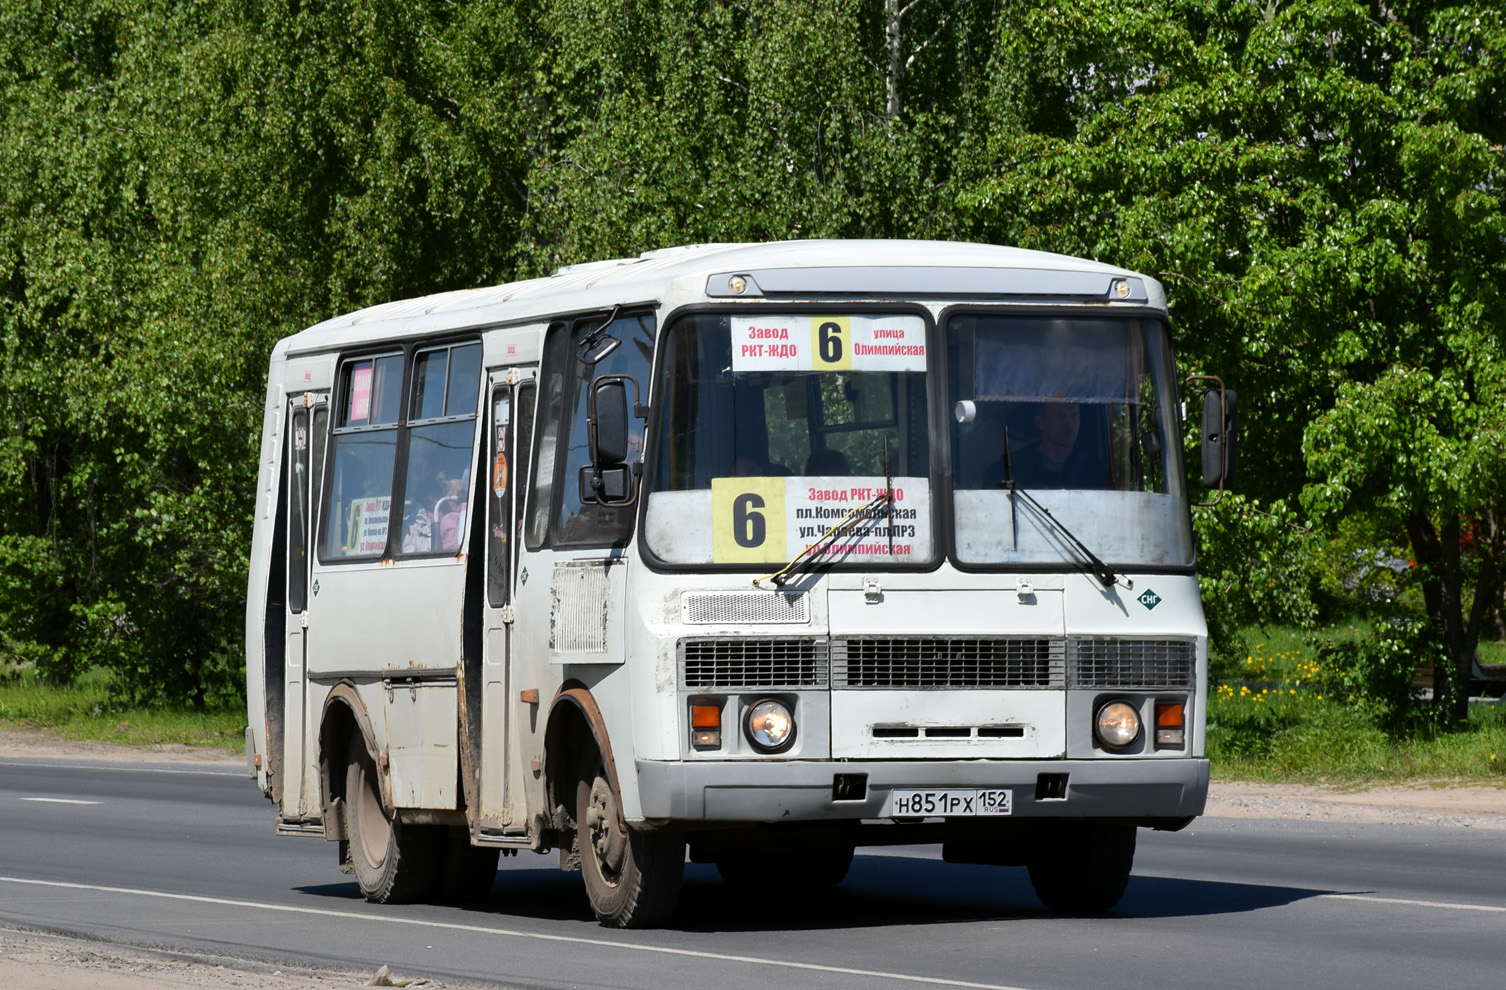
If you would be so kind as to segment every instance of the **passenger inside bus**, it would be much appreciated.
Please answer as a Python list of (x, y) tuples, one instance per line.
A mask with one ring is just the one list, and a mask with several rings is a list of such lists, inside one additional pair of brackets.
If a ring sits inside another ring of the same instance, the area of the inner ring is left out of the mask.
[[(1011, 450), (1011, 474), (1016, 483), (1027, 488), (1075, 488), (1101, 489), (1108, 485), (1107, 465), (1082, 435), (1082, 410), (1079, 404), (1058, 400), (1036, 404), (1031, 418), (1037, 438), (1017, 451)], [(1003, 480), (1002, 456), (997, 470), (999, 480)]]
[(982, 467), (968, 471), (965, 459), (958, 474), (958, 487), (990, 489), (1003, 486), (1006, 480), (1003, 444), (1009, 444), (1009, 479), (1022, 488), (1057, 489), (1112, 489), (1106, 442), (1108, 405), (1072, 402), (1057, 392), (1054, 398), (1041, 402), (977, 403), (976, 421), (968, 423), (961, 453), (983, 454)]
[(441, 471), (439, 480), (444, 492), (435, 504), (434, 514), (438, 521), (440, 549), (447, 550), (459, 549), (467, 506), (470, 470), (462, 470), (457, 476)]

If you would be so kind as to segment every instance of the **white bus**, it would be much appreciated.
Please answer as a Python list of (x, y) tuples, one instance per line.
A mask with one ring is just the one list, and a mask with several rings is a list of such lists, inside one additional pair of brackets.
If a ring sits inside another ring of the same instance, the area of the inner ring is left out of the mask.
[[(247, 608), (248, 760), (284, 834), (324, 836), (370, 901), (481, 897), (493, 887), (499, 853), (558, 851), (561, 869), (581, 871), (592, 910), (608, 926), (656, 925), (673, 913), (686, 860), (714, 863), (728, 884), (777, 883), (784, 889), (841, 883), (857, 846), (940, 842), (949, 861), (1024, 866), (1041, 900), (1053, 910), (1107, 910), (1119, 900), (1131, 869), (1137, 828), (1180, 829), (1205, 808), (1206, 631), (1197, 586), (1177, 382), (1162, 286), (1149, 277), (1092, 262), (994, 246), (893, 240), (688, 246), (562, 269), (552, 277), (381, 305), (324, 322), (278, 343), (270, 359)], [(1233, 393), (1208, 392), (1204, 478), (1222, 488)]]

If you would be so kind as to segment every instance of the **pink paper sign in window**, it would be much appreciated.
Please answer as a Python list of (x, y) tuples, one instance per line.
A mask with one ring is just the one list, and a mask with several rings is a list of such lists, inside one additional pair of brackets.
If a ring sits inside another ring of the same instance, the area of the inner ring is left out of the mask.
[(368, 419), (370, 414), (371, 392), (373, 369), (372, 363), (368, 362), (352, 367), (350, 390), (350, 403), (347, 422), (351, 423)]

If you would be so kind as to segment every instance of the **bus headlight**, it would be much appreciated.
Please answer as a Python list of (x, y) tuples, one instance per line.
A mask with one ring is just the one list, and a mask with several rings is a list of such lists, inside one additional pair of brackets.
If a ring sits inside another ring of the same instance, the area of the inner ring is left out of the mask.
[(777, 752), (787, 747), (793, 740), (795, 732), (793, 717), (788, 706), (778, 700), (764, 699), (751, 706), (746, 717), (746, 735), (754, 747), (764, 752)]
[(1098, 739), (1105, 748), (1118, 750), (1128, 747), (1139, 737), (1141, 727), (1139, 714), (1134, 707), (1124, 701), (1114, 701), (1104, 705), (1099, 709), (1095, 723), (1095, 729)]

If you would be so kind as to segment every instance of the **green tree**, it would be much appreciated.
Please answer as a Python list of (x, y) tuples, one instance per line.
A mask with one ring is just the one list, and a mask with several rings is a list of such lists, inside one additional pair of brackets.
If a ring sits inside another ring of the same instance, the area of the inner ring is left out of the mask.
[(0, 225), (3, 436), (0, 453), (0, 650), (66, 678), (84, 664), (104, 663), (134, 697), (208, 703), (234, 689), (266, 357), (275, 339), (333, 313), (389, 298), (498, 281), (507, 277), (524, 203), (528, 79), (526, 6), (356, 2), (321, 5), (182, 3), (160, 7), (134, 0), (73, 0), (50, 6), (0, 2), (5, 49), (0, 65)]
[[(1435, 686), (1455, 717), (1463, 714), (1464, 692), (1453, 690), (1467, 673), (1483, 611), (1501, 598), (1503, 462), (1503, 276), (1506, 272), (1503, 157), (1506, 128), (1506, 25), (1496, 5), (1422, 2), (1385, 5), (1338, 0), (1292, 0), (1286, 3), (1170, 2), (1131, 12), (1093, 1), (1064, 11), (1047, 4), (1021, 4), (1001, 27), (1001, 74), (1017, 111), (989, 142), (996, 169), (964, 193), (964, 205), (986, 236), (1096, 256), (1161, 275), (1174, 295), (1183, 355), (1195, 367), (1221, 371), (1242, 392), (1247, 487), (1263, 499), (1294, 495), (1319, 519), (1347, 512), (1374, 513), (1409, 533), (1434, 629), (1451, 662)], [(1474, 537), (1469, 558), (1458, 552), (1465, 532)]]

